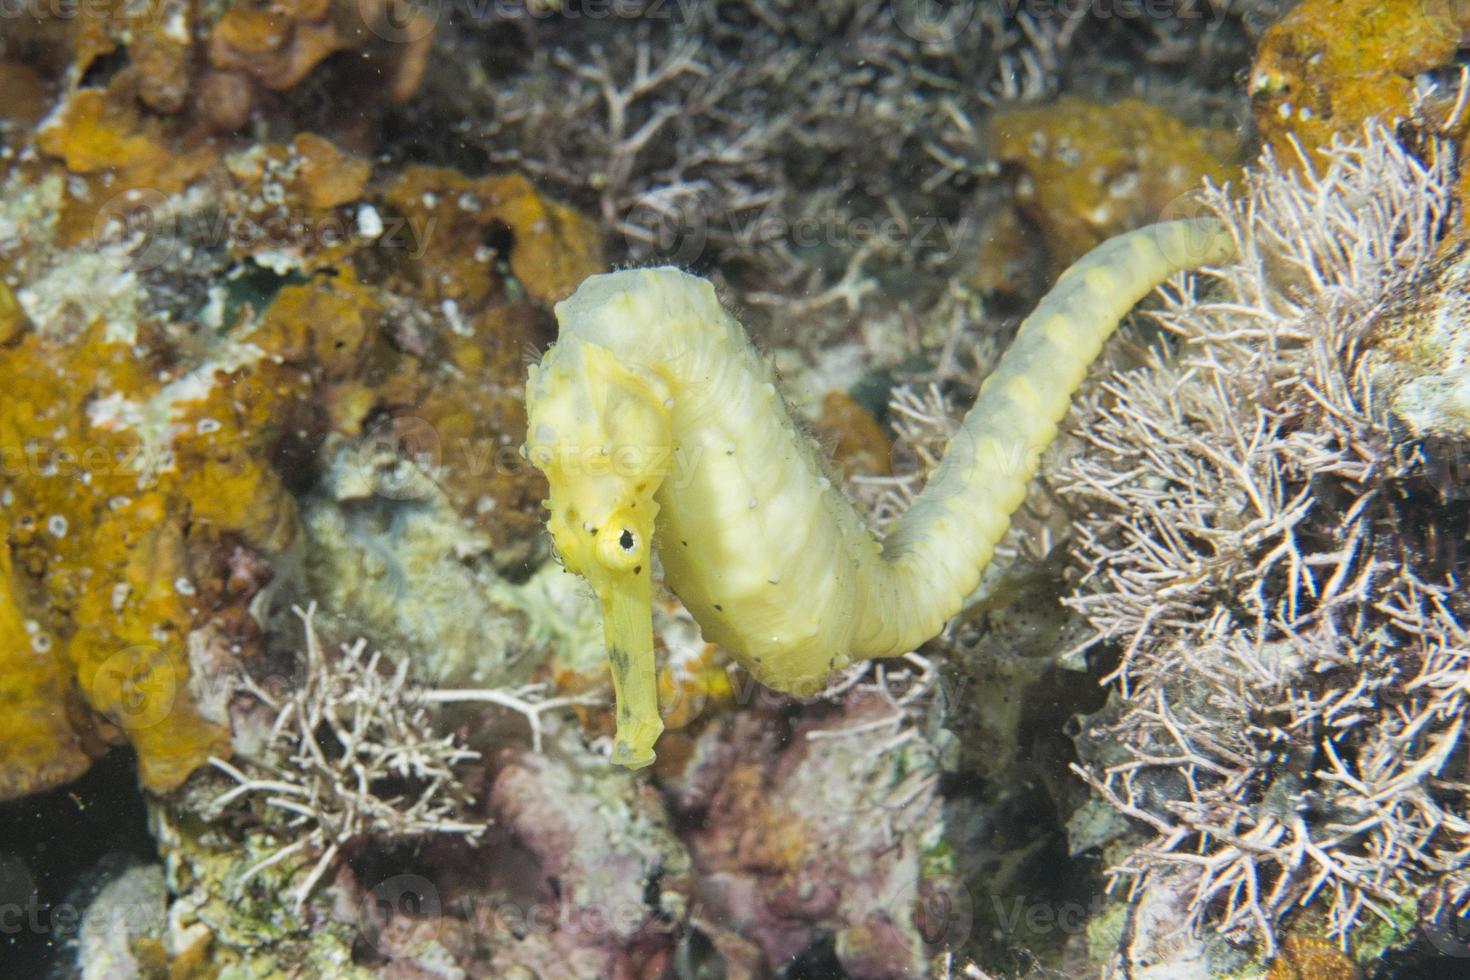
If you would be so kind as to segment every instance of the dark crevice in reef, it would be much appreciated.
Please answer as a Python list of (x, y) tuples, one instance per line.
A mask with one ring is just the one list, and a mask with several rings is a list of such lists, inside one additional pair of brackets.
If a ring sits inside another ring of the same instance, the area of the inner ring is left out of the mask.
[[(1463, 924), (1454, 936), (1439, 937), (1439, 942), (1423, 939), (1405, 949), (1386, 954), (1371, 975), (1372, 980), (1463, 980), (1467, 970), (1467, 959), (1470, 955), (1470, 920), (1462, 919)], [(1453, 949), (1456, 945), (1459, 949), (1458, 955)], [(1451, 945), (1444, 945), (1447, 939)]]
[(805, 949), (781, 967), (777, 974), (779, 980), (844, 980), (847, 976), (838, 961), (832, 935), (824, 933), (820, 935)]
[(158, 862), (156, 845), (148, 830), (145, 802), (137, 783), (135, 756), (127, 749), (114, 749), (78, 780), (50, 791), (0, 804), (0, 977), (66, 976), (86, 897), (96, 886), (132, 864)]

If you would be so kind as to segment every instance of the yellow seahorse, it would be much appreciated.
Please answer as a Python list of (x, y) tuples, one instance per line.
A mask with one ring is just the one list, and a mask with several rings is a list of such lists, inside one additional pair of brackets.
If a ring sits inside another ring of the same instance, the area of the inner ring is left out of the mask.
[(586, 577), (600, 602), (617, 704), (613, 762), (634, 768), (650, 764), (660, 731), (651, 620), (653, 551), (660, 556), (665, 584), (681, 599), (704, 632), (768, 687), (809, 695), (853, 660), (901, 655), (936, 635), (976, 585), (1089, 366), (1121, 319), (1138, 300), (1179, 269), (1222, 263), (1233, 254), (1233, 242), (1213, 219), (1192, 219), (1149, 226), (1102, 243), (1067, 270), (1026, 321), (980, 393), (927, 485), (888, 536), (880, 541), (832, 480), (775, 388), (773, 374), (706, 281), (673, 268), (632, 270), (591, 277), (556, 308), (560, 337), (529, 376), (527, 454), (550, 482), (548, 530), (565, 569)]

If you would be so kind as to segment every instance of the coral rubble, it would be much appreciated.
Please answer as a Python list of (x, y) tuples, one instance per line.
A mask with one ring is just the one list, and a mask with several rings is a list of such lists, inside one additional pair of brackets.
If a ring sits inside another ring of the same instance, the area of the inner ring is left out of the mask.
[[(714, 746), (725, 738), (718, 729), (707, 730), (677, 783), (679, 811), (703, 818), (689, 845), (701, 881), (702, 915), (753, 940), (771, 966), (796, 956), (810, 944), (814, 926), (832, 934), (832, 955), (849, 976), (867, 978), (921, 974), (937, 947), (965, 942), (971, 922), (968, 894), (959, 886), (945, 848), (938, 790), (938, 755), (914, 717), (936, 707), (933, 667), (926, 665), (887, 686), (855, 685), (836, 698), (843, 709), (828, 718), (800, 722), (791, 733), (792, 745), (780, 753), (757, 719), (743, 718), (734, 722), (733, 745)], [(930, 922), (923, 917), (928, 901), (941, 905), (953, 899), (952, 917)]]
[(1062, 270), (1101, 241), (1144, 223), (1169, 217), (1179, 198), (1205, 178), (1219, 182), (1229, 177), (1236, 138), (1230, 131), (1186, 126), (1181, 120), (1153, 106), (1129, 98), (1107, 106), (1075, 98), (1065, 98), (1045, 107), (999, 111), (989, 121), (996, 160), (1018, 171), (1015, 199), (1020, 209), (1040, 225), (1054, 272)]
[(1247, 83), (1255, 121), (1267, 143), (1289, 164), (1295, 157), (1292, 140), (1318, 162), (1336, 137), (1354, 138), (1368, 120), (1392, 121), (1412, 115), (1416, 88), (1427, 75), (1450, 65), (1469, 27), (1463, 8), (1436, 0), (1306, 0), (1264, 32)]

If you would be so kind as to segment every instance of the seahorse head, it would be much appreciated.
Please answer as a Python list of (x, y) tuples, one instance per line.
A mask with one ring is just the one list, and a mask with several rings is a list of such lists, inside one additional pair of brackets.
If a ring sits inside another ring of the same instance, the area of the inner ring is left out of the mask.
[(637, 767), (653, 761), (652, 745), (662, 727), (657, 708), (651, 628), (651, 547), (658, 507), (655, 496), (669, 469), (672, 448), (667, 386), (652, 372), (624, 364), (608, 349), (580, 338), (562, 338), (532, 371), (527, 386), (528, 435), (526, 449), (529, 460), (545, 474), (549, 487), (547, 527), (563, 567), (586, 578), (602, 605), (605, 633), (618, 704), (614, 762)]
[(548, 528), (564, 567), (597, 583), (599, 578), (625, 573), (648, 564), (651, 538), (658, 507), (654, 497), (668, 471), (671, 458), (670, 420), (663, 383), (650, 372), (624, 365), (606, 348), (579, 340), (565, 340), (554, 346), (532, 372), (527, 391), (528, 427), (527, 456), (545, 474), (550, 488)]

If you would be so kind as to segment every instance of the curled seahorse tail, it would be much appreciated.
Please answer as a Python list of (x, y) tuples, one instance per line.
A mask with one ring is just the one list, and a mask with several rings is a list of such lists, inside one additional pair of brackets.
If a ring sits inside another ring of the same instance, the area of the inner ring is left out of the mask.
[(937, 633), (977, 585), (1039, 465), (1040, 453), (1051, 443), (1075, 393), (1104, 344), (1129, 310), (1155, 287), (1180, 270), (1224, 263), (1234, 253), (1234, 242), (1215, 219), (1189, 219), (1151, 225), (1117, 237), (1093, 249), (1068, 269), (1022, 324), (1015, 340), (986, 381), (928, 485), (883, 544), (888, 573), (866, 605), (868, 621), (859, 629), (856, 656), (884, 656), (906, 652)]

